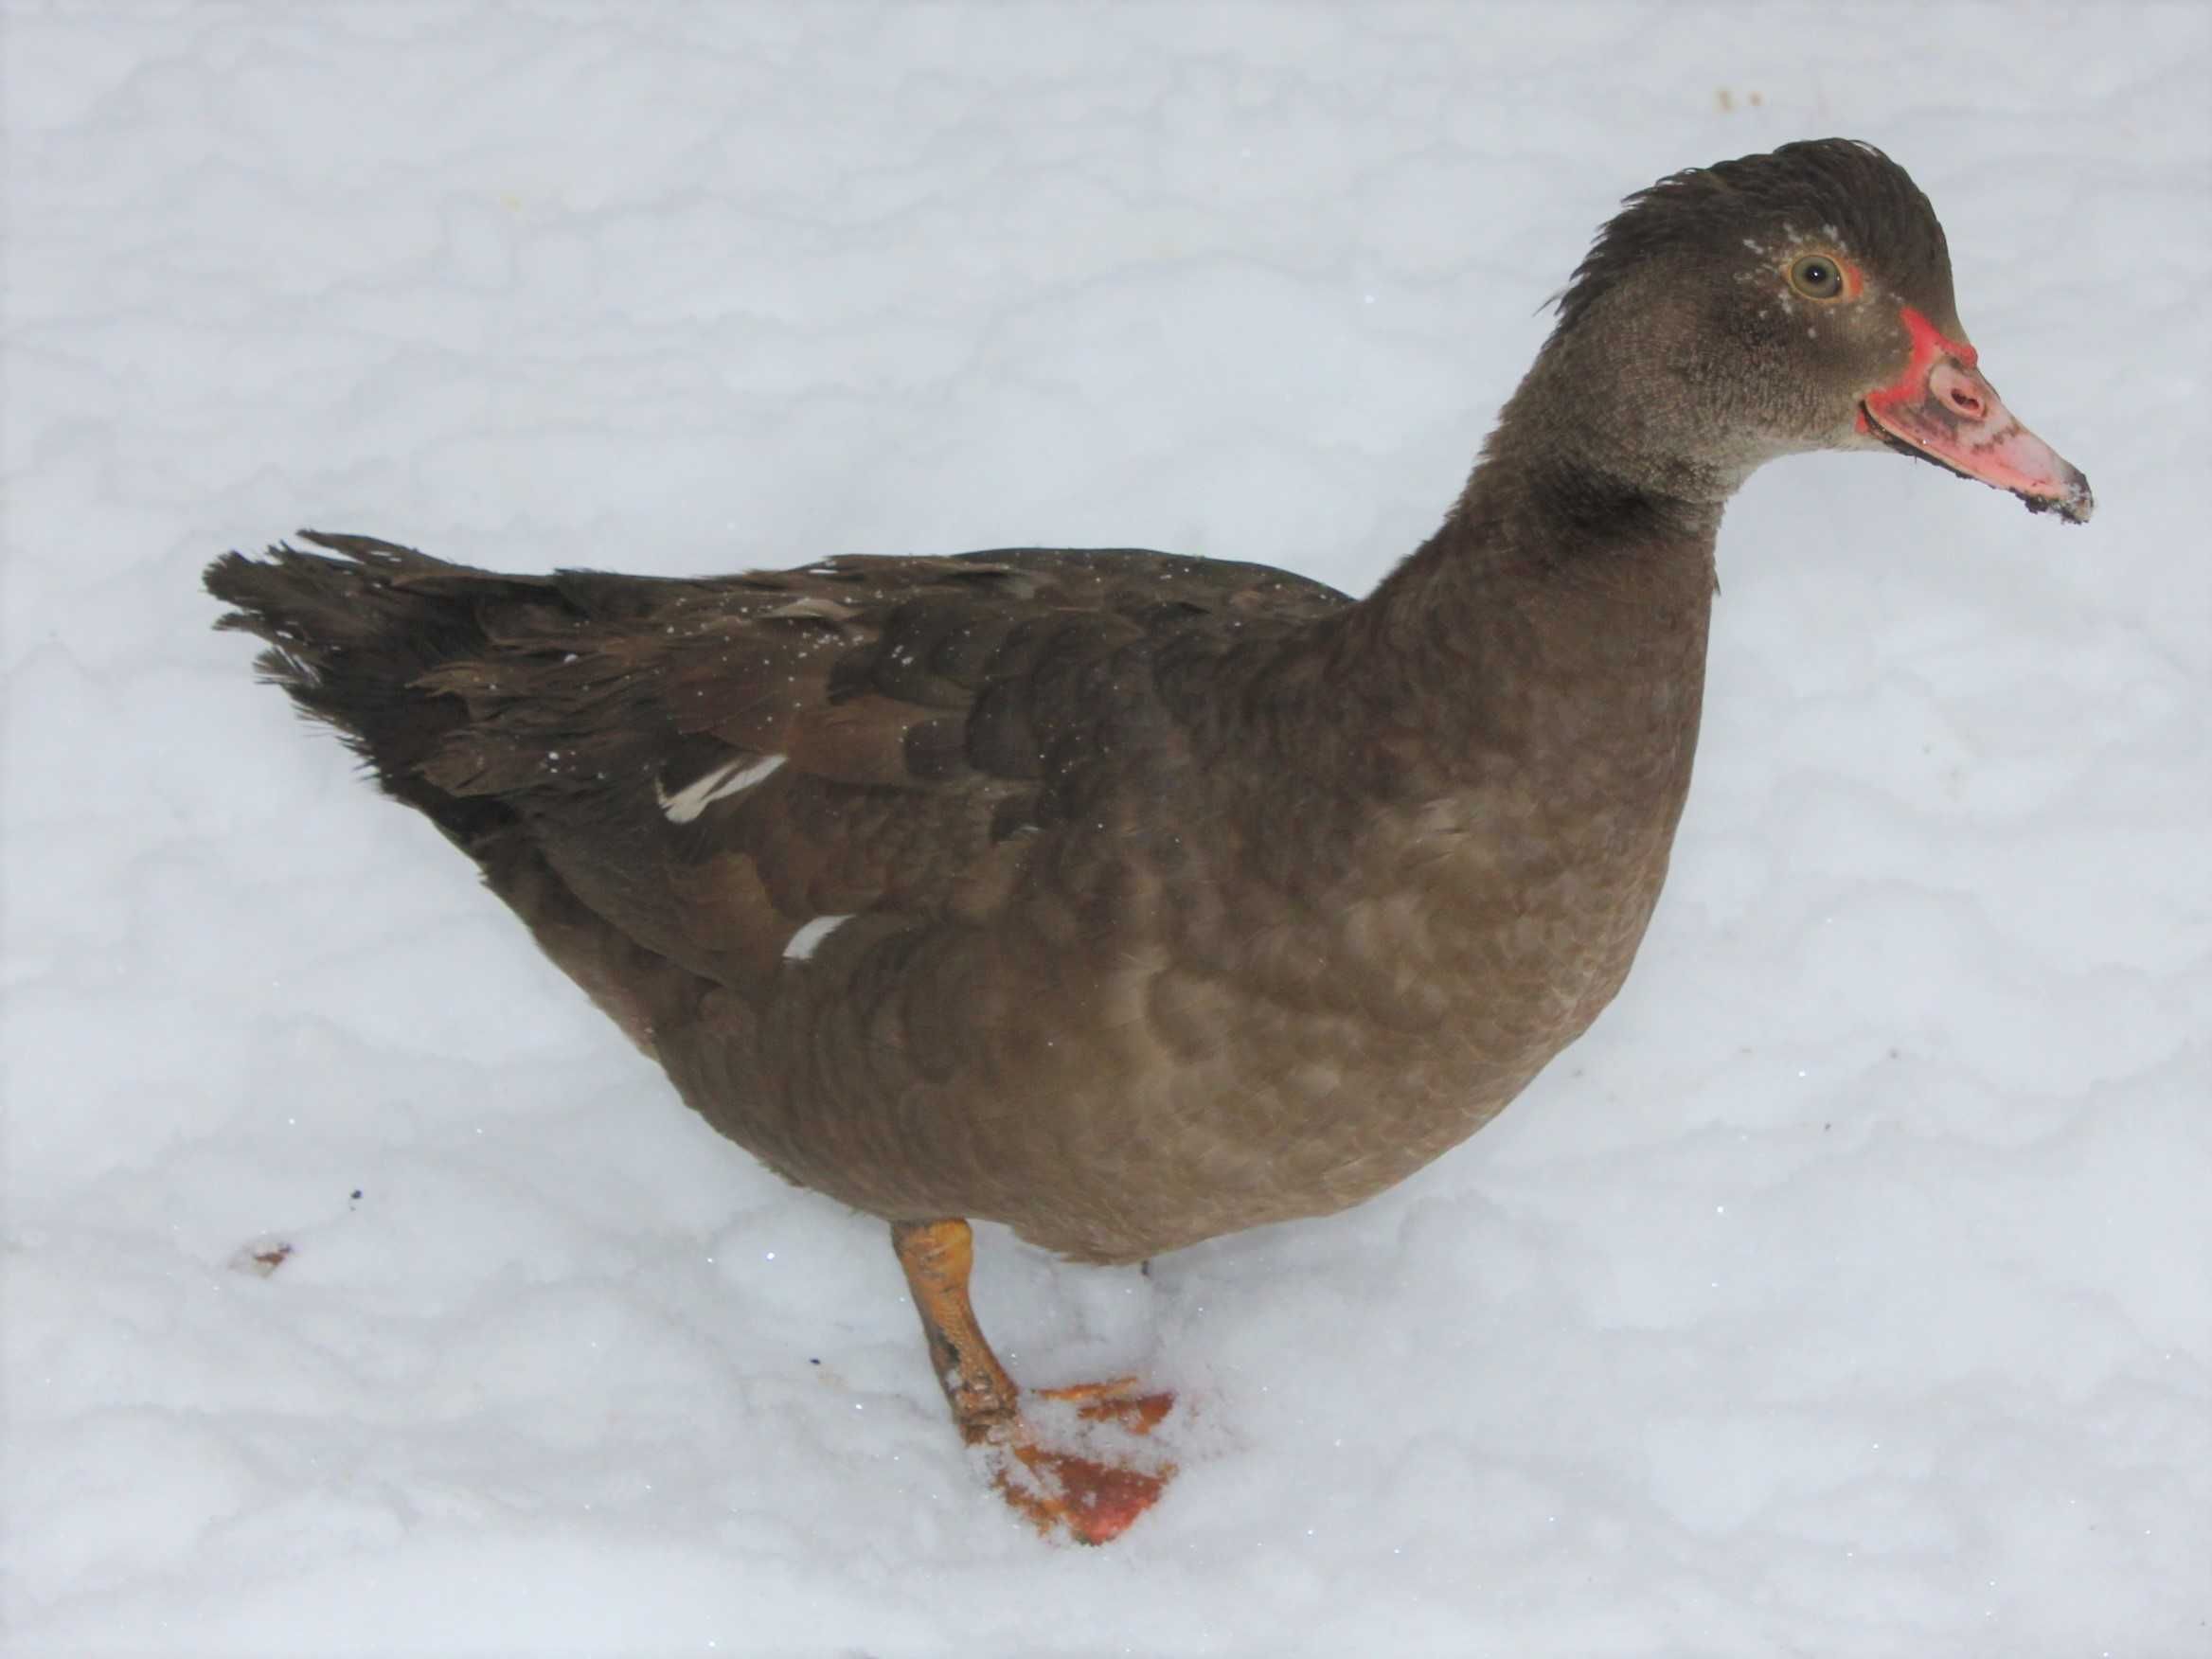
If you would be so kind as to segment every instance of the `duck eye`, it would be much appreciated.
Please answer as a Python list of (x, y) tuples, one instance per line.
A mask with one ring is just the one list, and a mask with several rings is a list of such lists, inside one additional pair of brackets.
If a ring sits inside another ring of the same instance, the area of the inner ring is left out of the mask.
[(1816, 299), (1831, 299), (1843, 292), (1844, 282), (1839, 262), (1828, 256), (1811, 255), (1797, 259), (1789, 269), (1788, 276), (1792, 286), (1802, 294)]

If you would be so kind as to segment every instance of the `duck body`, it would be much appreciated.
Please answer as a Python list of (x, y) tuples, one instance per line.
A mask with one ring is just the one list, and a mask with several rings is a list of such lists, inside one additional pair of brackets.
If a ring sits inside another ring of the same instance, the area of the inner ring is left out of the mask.
[[(703, 580), (473, 570), (362, 536), (217, 560), (206, 584), (268, 648), (262, 671), (356, 748), (385, 791), (425, 813), (707, 1121), (789, 1178), (890, 1222), (955, 1415), (972, 1442), (1013, 1436), (1032, 1474), (1044, 1468), (966, 1304), (966, 1217), (990, 1218), (1069, 1258), (1127, 1262), (1248, 1226), (1333, 1211), (1382, 1191), (1477, 1131), (1595, 1019), (1622, 985), (1657, 901), (1692, 771), (1721, 508), (1757, 464), (1804, 449), (1902, 449), (2079, 520), (2091, 510), (2086, 482), (2005, 411), (1956, 323), (1941, 226), (1901, 170), (1871, 148), (1830, 139), (1676, 176), (1632, 199), (1576, 274), (1556, 330), (1437, 532), (1361, 601), (1270, 567), (1136, 551), (1008, 550), (948, 559), (838, 557), (796, 569)], [(1061, 1458), (1048, 1473), (1091, 1494), (1077, 1536), (1109, 1537), (1157, 1492), (1119, 1472)], [(1044, 1525), (1068, 1518), (1024, 1496), (1027, 1477), (1000, 1484)]]
[[(437, 682), (438, 721), (409, 720), (390, 738), (440, 794), (430, 813), (710, 1123), (794, 1181), (892, 1221), (954, 1214), (1001, 1221), (1041, 1246), (1087, 1261), (1131, 1261), (1240, 1228), (1334, 1210), (1382, 1190), (1478, 1129), (1598, 1012), (1621, 984), (1658, 894), (1695, 747), (1711, 541), (1560, 585), (1547, 570), (1472, 572), (1454, 524), (1365, 606), (1285, 572), (1143, 552), (1003, 551), (953, 560), (848, 559), (731, 581), (497, 577), (349, 537), (241, 569), (326, 583), (332, 619), (396, 604), (437, 612), (378, 641), (468, 640), (461, 656), (366, 669), (376, 684)], [(312, 668), (314, 692), (359, 701), (346, 650)]]
[[(1425, 674), (1410, 684), (1364, 670), (1377, 649), (1404, 669), (1420, 645), (1372, 639), (1371, 616), (1276, 573), (1252, 573), (1267, 607), (1165, 620), (1074, 674), (1063, 764), (1022, 830), (973, 853), (955, 922), (855, 919), (777, 974), (758, 999), (722, 990), (660, 1050), (685, 1097), (722, 1130), (794, 1179), (877, 1214), (987, 1216), (1047, 1248), (1094, 1262), (1132, 1260), (1240, 1228), (1338, 1209), (1385, 1188), (1478, 1129), (1598, 1012), (1621, 983), (1656, 898), (1694, 747), (1707, 570), (1677, 596), (1635, 671), (1606, 664), (1606, 689), (1624, 718), (1558, 722), (1547, 699), (1484, 710), (1441, 748), (1408, 701), (1452, 695), (1453, 676)], [(1549, 672), (1571, 665), (1537, 660), (1550, 635), (1506, 604), (1486, 616), (1496, 649)], [(1145, 588), (1203, 568), (1120, 555)], [(1315, 778), (1315, 749), (1340, 754), (1357, 782)], [(1582, 602), (1617, 615), (1628, 597), (1600, 591)]]

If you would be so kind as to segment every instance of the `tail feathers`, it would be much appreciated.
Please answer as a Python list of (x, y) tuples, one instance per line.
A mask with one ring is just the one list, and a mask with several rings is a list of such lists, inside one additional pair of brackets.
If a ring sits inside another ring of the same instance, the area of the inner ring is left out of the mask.
[[(233, 551), (212, 562), (204, 575), (206, 591), (230, 607), (216, 626), (250, 633), (268, 643), (257, 668), (307, 715), (330, 725), (367, 764), (385, 792), (424, 813), (478, 865), (490, 888), (527, 921), (544, 951), (651, 1054), (658, 1023), (687, 1017), (704, 984), (695, 972), (656, 954), (590, 907), (571, 889), (517, 810), (494, 794), (457, 794), (432, 781), (437, 752), (472, 718), (465, 697), (440, 681), (471, 682), (462, 666), (499, 656), (501, 638), (542, 634), (550, 616), (573, 619), (584, 607), (568, 597), (566, 583), (580, 580), (590, 598), (593, 579), (508, 577), (447, 562), (375, 538), (302, 532), (314, 552), (279, 544), (257, 560)], [(634, 604), (625, 584), (610, 584), (605, 606)]]
[(530, 586), (527, 579), (510, 579), (453, 564), (375, 538), (301, 531), (301, 538), (323, 553), (278, 544), (259, 560), (232, 551), (212, 562), (203, 577), (208, 593), (232, 607), (215, 626), (255, 634), (270, 647), (256, 661), (261, 677), (284, 689), (303, 713), (330, 725), (369, 766), (385, 791), (430, 815), (447, 834), (469, 849), (510, 821), (508, 810), (492, 802), (457, 798), (425, 781), (420, 770), (445, 738), (467, 719), (461, 701), (422, 688), (417, 682), (445, 664), (480, 653), (487, 644), (481, 601)]

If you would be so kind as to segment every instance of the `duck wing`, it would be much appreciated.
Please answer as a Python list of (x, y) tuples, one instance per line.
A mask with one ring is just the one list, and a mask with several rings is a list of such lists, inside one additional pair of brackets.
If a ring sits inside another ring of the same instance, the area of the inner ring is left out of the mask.
[(261, 668), (308, 712), (339, 727), (388, 791), (422, 810), (475, 858), (562, 966), (587, 984), (642, 974), (642, 960), (583, 970), (547, 934), (598, 919), (635, 950), (757, 1000), (827, 920), (864, 915), (980, 920), (1008, 898), (1035, 833), (1073, 822), (1137, 750), (1179, 738), (1155, 684), (1159, 654), (1259, 644), (1348, 603), (1333, 588), (1264, 566), (1131, 550), (1005, 549), (953, 558), (845, 556), (792, 569), (697, 580), (574, 571), (518, 577), (469, 568), (367, 537), (302, 533), (318, 553), (280, 545), (259, 562), (231, 553), (208, 570), (208, 587), (238, 608), (223, 621), (270, 641)]

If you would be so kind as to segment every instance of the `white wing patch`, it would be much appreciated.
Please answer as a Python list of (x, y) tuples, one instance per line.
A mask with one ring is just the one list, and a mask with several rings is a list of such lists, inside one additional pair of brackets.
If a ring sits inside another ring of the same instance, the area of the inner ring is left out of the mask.
[(656, 798), (667, 818), (677, 824), (694, 822), (708, 805), (761, 783), (785, 763), (785, 757), (776, 754), (752, 762), (733, 761), (711, 771), (672, 795), (655, 782)]
[(820, 916), (810, 920), (796, 930), (786, 944), (782, 954), (785, 960), (804, 962), (810, 959), (823, 940), (851, 918), (850, 914)]

